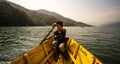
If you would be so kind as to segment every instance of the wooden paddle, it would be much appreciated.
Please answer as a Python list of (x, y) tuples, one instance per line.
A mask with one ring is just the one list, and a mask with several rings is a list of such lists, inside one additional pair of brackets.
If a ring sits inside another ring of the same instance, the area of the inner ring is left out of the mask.
[(45, 40), (53, 30), (54, 28), (53, 26), (52, 28), (49, 32), (41, 42), (40, 44), (41, 44), (44, 42), (42, 41), (46, 41)]

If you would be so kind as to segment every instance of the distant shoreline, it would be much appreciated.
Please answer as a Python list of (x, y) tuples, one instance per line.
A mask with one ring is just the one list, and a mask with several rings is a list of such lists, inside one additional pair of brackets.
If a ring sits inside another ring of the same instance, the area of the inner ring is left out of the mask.
[[(1, 27), (52, 27), (50, 26), (0, 26)], [(95, 27), (93, 26), (63, 26), (66, 27)]]

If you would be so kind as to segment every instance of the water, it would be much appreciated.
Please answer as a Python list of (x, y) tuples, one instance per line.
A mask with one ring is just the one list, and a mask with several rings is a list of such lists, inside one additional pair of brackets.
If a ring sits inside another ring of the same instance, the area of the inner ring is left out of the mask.
[[(67, 30), (67, 36), (69, 36), (74, 39), (81, 44), (97, 57), (105, 64), (120, 64), (120, 33), (120, 27), (116, 27), (118, 26), (114, 27), (87, 27), (83, 28), (79, 27), (65, 27)], [(0, 27), (0, 64), (6, 64), (10, 61), (11, 61), (20, 56), (26, 52), (32, 49), (38, 45), (39, 45), (40, 42), (45, 36), (49, 31), (52, 28), (50, 27)]]

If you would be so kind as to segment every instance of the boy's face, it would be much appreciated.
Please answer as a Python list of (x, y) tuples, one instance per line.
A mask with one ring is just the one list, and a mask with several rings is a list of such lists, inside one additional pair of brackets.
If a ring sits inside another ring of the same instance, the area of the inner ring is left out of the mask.
[(57, 30), (61, 31), (62, 29), (62, 25), (61, 27), (58, 23), (57, 26)]

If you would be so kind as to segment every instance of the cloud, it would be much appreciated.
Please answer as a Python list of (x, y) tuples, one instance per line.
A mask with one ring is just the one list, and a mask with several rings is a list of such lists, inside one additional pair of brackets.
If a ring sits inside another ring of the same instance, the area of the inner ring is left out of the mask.
[(116, 22), (120, 21), (120, 10), (111, 10), (101, 13), (98, 14), (87, 18), (88, 23), (91, 24), (96, 25), (100, 25), (110, 23)]

